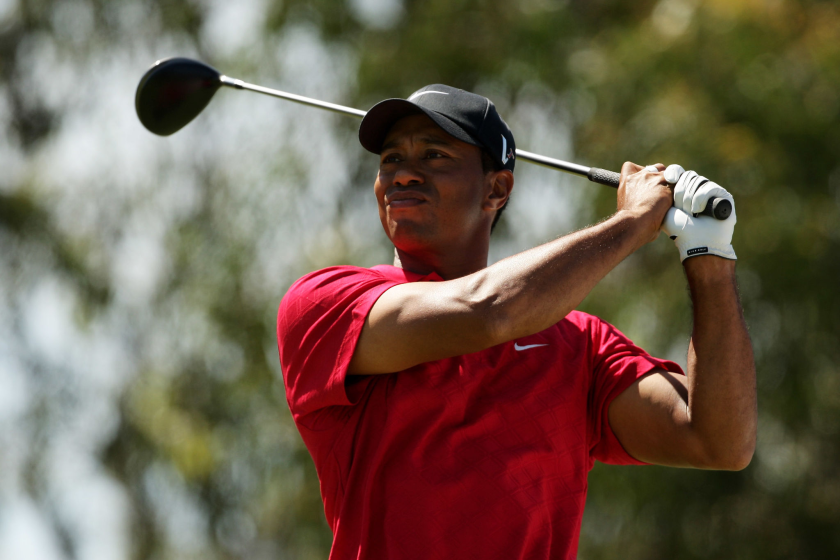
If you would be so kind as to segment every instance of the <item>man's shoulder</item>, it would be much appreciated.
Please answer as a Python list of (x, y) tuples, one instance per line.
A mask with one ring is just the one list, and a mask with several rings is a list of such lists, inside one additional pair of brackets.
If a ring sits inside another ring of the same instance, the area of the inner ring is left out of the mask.
[(343, 308), (373, 292), (379, 292), (384, 288), (408, 281), (399, 274), (400, 269), (384, 265), (378, 265), (370, 268), (348, 265), (337, 265), (313, 271), (296, 280), (289, 288), (281, 300), (278, 309), (278, 324), (296, 323), (304, 316), (320, 315), (326, 309)]
[(599, 317), (591, 314), (575, 310), (573, 310), (562, 320), (556, 325), (562, 329), (571, 329), (585, 331), (592, 331), (604, 326), (610, 326), (608, 323)]
[(378, 279), (383, 279), (395, 282), (406, 282), (417, 281), (413, 276), (419, 276), (390, 265), (376, 265), (369, 268), (351, 265), (334, 265), (311, 272), (301, 277), (290, 286), (289, 292), (305, 287), (319, 287), (334, 282), (347, 279), (351, 280)]
[(367, 268), (350, 265), (335, 265), (310, 272), (301, 277), (290, 286), (289, 291), (301, 288), (301, 286), (314, 287), (345, 278), (363, 277), (372, 276), (380, 276), (382, 275), (373, 268)]
[(425, 276), (390, 265), (378, 265), (368, 268), (350, 265), (338, 265), (321, 269), (308, 273), (297, 280), (291, 285), (283, 299), (284, 303), (300, 297), (314, 298), (338, 291), (352, 290), (356, 286), (366, 286), (383, 283), (397, 284), (428, 280), (433, 281), (441, 279), (433, 273)]
[(356, 286), (385, 281), (385, 277), (375, 269), (348, 265), (337, 265), (313, 271), (301, 277), (292, 283), (280, 302), (280, 311), (293, 307), (299, 307), (303, 301), (313, 304), (326, 301), (332, 296), (352, 289)]
[(554, 335), (567, 341), (581, 344), (585, 341), (593, 347), (602, 347), (606, 341), (616, 338), (632, 343), (617, 327), (596, 315), (574, 310), (554, 326), (555, 331)]

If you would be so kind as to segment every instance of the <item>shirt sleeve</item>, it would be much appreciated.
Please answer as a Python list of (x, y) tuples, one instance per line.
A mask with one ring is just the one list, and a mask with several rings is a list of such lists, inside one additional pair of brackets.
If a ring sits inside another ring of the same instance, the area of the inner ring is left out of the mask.
[(370, 269), (346, 266), (341, 266), (320, 270), (303, 277), (292, 285), (279, 306), (277, 325), (277, 339), (288, 404), (297, 422), (303, 416), (328, 407), (353, 405), (355, 401), (347, 392), (345, 385), (347, 369), (369, 310), (382, 293), (397, 283)]
[(614, 399), (641, 377), (655, 369), (660, 369), (685, 375), (680, 366), (674, 362), (653, 357), (636, 345), (615, 327), (593, 316), (591, 330), (593, 357), (593, 367), (589, 398), (590, 453), (592, 459), (611, 464), (621, 464), (642, 465), (646, 463), (637, 460), (627, 453), (612, 430), (608, 419), (609, 405)]

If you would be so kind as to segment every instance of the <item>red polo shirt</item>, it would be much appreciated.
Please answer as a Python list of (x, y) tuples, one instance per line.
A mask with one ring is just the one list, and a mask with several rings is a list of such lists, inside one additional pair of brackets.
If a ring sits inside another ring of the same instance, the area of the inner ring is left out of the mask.
[(575, 559), (587, 487), (587, 474), (596, 460), (616, 464), (641, 464), (626, 453), (608, 425), (608, 405), (617, 395), (650, 370), (659, 368), (681, 373), (678, 364), (653, 358), (613, 327), (595, 317), (577, 311), (542, 332), (471, 354), (422, 364), (399, 373), (370, 376), (345, 375), (365, 319), (376, 299), (391, 286), (407, 282), (442, 280), (437, 275), (421, 276), (384, 264), (370, 269), (346, 266), (331, 267), (304, 276), (289, 289), (279, 308), (277, 334), (289, 408), (317, 469), (327, 521), (335, 536), (330, 559), (413, 559), (434, 558)]

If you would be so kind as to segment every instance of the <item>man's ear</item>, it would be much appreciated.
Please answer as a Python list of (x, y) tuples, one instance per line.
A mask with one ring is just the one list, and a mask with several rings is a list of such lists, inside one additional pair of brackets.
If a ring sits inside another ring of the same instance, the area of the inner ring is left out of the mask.
[(494, 212), (505, 205), (512, 191), (514, 184), (514, 177), (512, 172), (506, 169), (494, 172), (488, 175), (488, 179), (490, 182), (490, 190), (485, 200), (484, 208)]

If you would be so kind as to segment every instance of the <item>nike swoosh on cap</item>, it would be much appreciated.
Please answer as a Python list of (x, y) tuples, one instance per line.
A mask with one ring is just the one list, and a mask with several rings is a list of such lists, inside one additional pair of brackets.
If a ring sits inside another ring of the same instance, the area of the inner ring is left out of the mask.
[(517, 343), (515, 343), (514, 346), (515, 350), (519, 351), (526, 350), (532, 348), (545, 346), (549, 346), (548, 345), (547, 343), (526, 345), (521, 346)]
[(407, 99), (411, 101), (423, 95), (433, 93), (437, 94), (448, 95), (448, 93), (446, 92), (432, 91), (425, 91), (423, 92), (419, 92), (414, 94)]

